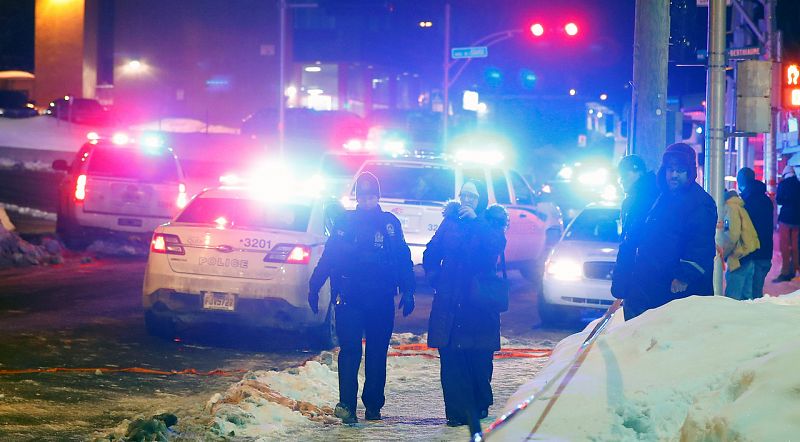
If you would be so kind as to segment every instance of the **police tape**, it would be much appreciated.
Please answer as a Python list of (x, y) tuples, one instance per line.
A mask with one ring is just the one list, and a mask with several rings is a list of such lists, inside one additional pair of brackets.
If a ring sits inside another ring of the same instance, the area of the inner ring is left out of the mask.
[(117, 368), (79, 368), (57, 367), (49, 368), (22, 369), (14, 370), (0, 370), (0, 375), (34, 374), (41, 373), (45, 374), (50, 373), (91, 373), (100, 374), (123, 373), (131, 373), (161, 375), (186, 375), (209, 376), (236, 376), (247, 372), (247, 370), (222, 370), (218, 369), (209, 371), (199, 371), (192, 368), (181, 370), (174, 370), (168, 371), (151, 369), (139, 367)]
[[(416, 356), (431, 359), (438, 359), (438, 356), (434, 352), (438, 349), (429, 347), (425, 344), (419, 343), (413, 344), (404, 344), (392, 346), (393, 351), (388, 353), (388, 356), (399, 357)], [(551, 354), (553, 349), (541, 348), (504, 348), (495, 352), (494, 359), (529, 358), (548, 358)]]

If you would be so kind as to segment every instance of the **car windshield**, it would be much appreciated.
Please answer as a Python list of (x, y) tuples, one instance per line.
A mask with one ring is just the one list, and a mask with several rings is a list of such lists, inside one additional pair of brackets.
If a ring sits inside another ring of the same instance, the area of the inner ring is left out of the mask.
[(195, 198), (177, 218), (176, 222), (222, 225), (233, 228), (272, 229), (302, 232), (307, 230), (312, 206), (292, 204), (280, 204), (256, 200), (233, 198)]
[(87, 171), (90, 176), (110, 177), (139, 180), (145, 182), (175, 182), (179, 181), (177, 165), (173, 156), (167, 152), (161, 153), (145, 153), (134, 148), (122, 147), (96, 147), (91, 154)]
[(435, 165), (414, 165), (373, 163), (365, 165), (363, 171), (371, 172), (379, 179), (382, 198), (422, 201), (430, 201), (443, 202), (454, 198), (455, 190), (455, 174), (453, 168)]
[(335, 178), (352, 178), (361, 166), (369, 157), (369, 155), (324, 155), (320, 166), (320, 170), (325, 176)]
[(581, 212), (569, 226), (566, 231), (564, 236), (564, 240), (603, 242), (621, 242), (621, 232), (620, 209), (587, 209)]

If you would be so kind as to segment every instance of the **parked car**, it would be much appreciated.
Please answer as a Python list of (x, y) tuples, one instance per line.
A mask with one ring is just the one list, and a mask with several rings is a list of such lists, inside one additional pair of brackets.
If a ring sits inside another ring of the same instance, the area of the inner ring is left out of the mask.
[(53, 161), (52, 169), (67, 172), (60, 185), (56, 228), (57, 232), (68, 247), (82, 248), (98, 237), (112, 235), (149, 239), (155, 227), (170, 220), (187, 202), (185, 179), (177, 159), (170, 148), (147, 143), (146, 139), (126, 142), (125, 137), (119, 133), (113, 140), (92, 140), (82, 146), (70, 165), (64, 160)]
[(320, 293), (320, 314), (314, 314), (307, 304), (308, 280), (320, 257), (327, 238), (331, 220), (341, 204), (333, 199), (328, 205), (321, 198), (265, 198), (263, 187), (256, 190), (245, 187), (221, 187), (201, 192), (170, 222), (160, 226), (154, 232), (146, 269), (143, 290), (143, 302), (147, 329), (151, 334), (169, 337), (177, 324), (204, 323), (230, 323), (297, 331), (313, 331), (325, 347), (333, 344), (334, 312), (330, 305), (330, 289), (327, 283)]
[(23, 91), (9, 90), (0, 90), (0, 117), (9, 118), (25, 118), (39, 115), (34, 105), (28, 100), (27, 96)]
[[(489, 202), (502, 204), (507, 208), (510, 216), (510, 225), (507, 231), (506, 261), (509, 269), (518, 269), (527, 280), (540, 281), (542, 264), (547, 251), (547, 237), (557, 238), (561, 235), (562, 223), (558, 209), (552, 204), (539, 205), (535, 193), (520, 174), (513, 170), (478, 162), (472, 163), (436, 158), (409, 157), (393, 159), (376, 159), (366, 161), (358, 172), (370, 172), (378, 177), (381, 187), (381, 205), (384, 210), (394, 213), (402, 223), (404, 234), (410, 247), (414, 264), (421, 264), (423, 251), (442, 220), (442, 209), (446, 202), (455, 198), (461, 185), (468, 179), (478, 179), (486, 183), (489, 194)], [(355, 195), (351, 192), (346, 205), (355, 206)]]
[(543, 284), (543, 290), (538, 299), (538, 312), (543, 323), (549, 325), (567, 324), (583, 313), (601, 314), (615, 300), (611, 294), (611, 280), (621, 236), (620, 208), (617, 204), (590, 204), (578, 214), (566, 228), (561, 239), (554, 247), (545, 265)]
[(45, 112), (46, 115), (50, 115), (62, 120), (78, 124), (105, 127), (114, 125), (115, 120), (111, 111), (102, 105), (97, 100), (84, 98), (78, 98), (66, 96), (65, 97), (53, 100)]

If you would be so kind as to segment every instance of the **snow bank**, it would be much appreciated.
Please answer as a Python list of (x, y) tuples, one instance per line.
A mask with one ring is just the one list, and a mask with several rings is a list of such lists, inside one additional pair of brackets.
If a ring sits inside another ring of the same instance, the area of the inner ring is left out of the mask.
[(4, 227), (0, 226), (0, 269), (12, 267), (23, 267), (47, 264), (59, 264), (63, 262), (63, 248), (59, 242), (51, 238), (44, 238), (42, 245), (34, 245), (24, 240), (18, 235), (5, 229)]
[(182, 118), (163, 118), (165, 119), (148, 122), (142, 124), (130, 126), (129, 130), (140, 131), (154, 131), (180, 133), (208, 133), (239, 134), (239, 129), (221, 125), (207, 125), (206, 122), (194, 119)]
[[(623, 322), (621, 312), (591, 350), (583, 365), (553, 407), (536, 434), (536, 439), (615, 441), (633, 440), (730, 441), (789, 440), (800, 434), (800, 415), (798, 409), (800, 382), (797, 372), (800, 355), (800, 297), (800, 292), (784, 297), (741, 302), (722, 297), (691, 297), (673, 302), (662, 308), (647, 312), (632, 321)], [(539, 390), (570, 362), (594, 324), (590, 324), (583, 332), (570, 336), (558, 344), (548, 364), (537, 377), (519, 389), (506, 404), (506, 412)], [(556, 388), (551, 388), (545, 396), (533, 402), (513, 419), (490, 434), (490, 440), (525, 440)]]
[(49, 116), (39, 116), (30, 118), (14, 119), (0, 118), (0, 146), (20, 148), (37, 149), (54, 151), (75, 152), (86, 140), (86, 134), (93, 129), (88, 126), (77, 125), (65, 122)]

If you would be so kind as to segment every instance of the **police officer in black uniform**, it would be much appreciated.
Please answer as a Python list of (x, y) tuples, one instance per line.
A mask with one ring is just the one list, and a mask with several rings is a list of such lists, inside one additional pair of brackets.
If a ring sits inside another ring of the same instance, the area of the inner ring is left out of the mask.
[(365, 378), (361, 399), (366, 409), (365, 416), (366, 420), (381, 420), (380, 411), (385, 402), (384, 391), (386, 376), (387, 353), (394, 322), (394, 297), (399, 292), (403, 295), (398, 306), (406, 317), (413, 311), (415, 283), (409, 248), (404, 239), (400, 222), (393, 214), (383, 211), (378, 204), (380, 196), (379, 182), (373, 174), (365, 172), (358, 177), (356, 184), (356, 197), (358, 204), (356, 210), (343, 213), (334, 223), (333, 230), (318, 264), (310, 278), (308, 301), (313, 312), (318, 313), (319, 291), (329, 277), (338, 292), (331, 295), (335, 298), (335, 325), (340, 347), (338, 361), (340, 398), (334, 414), (347, 424), (357, 423), (356, 408), (358, 388), (358, 375), (362, 354), (362, 338), (366, 338)]

